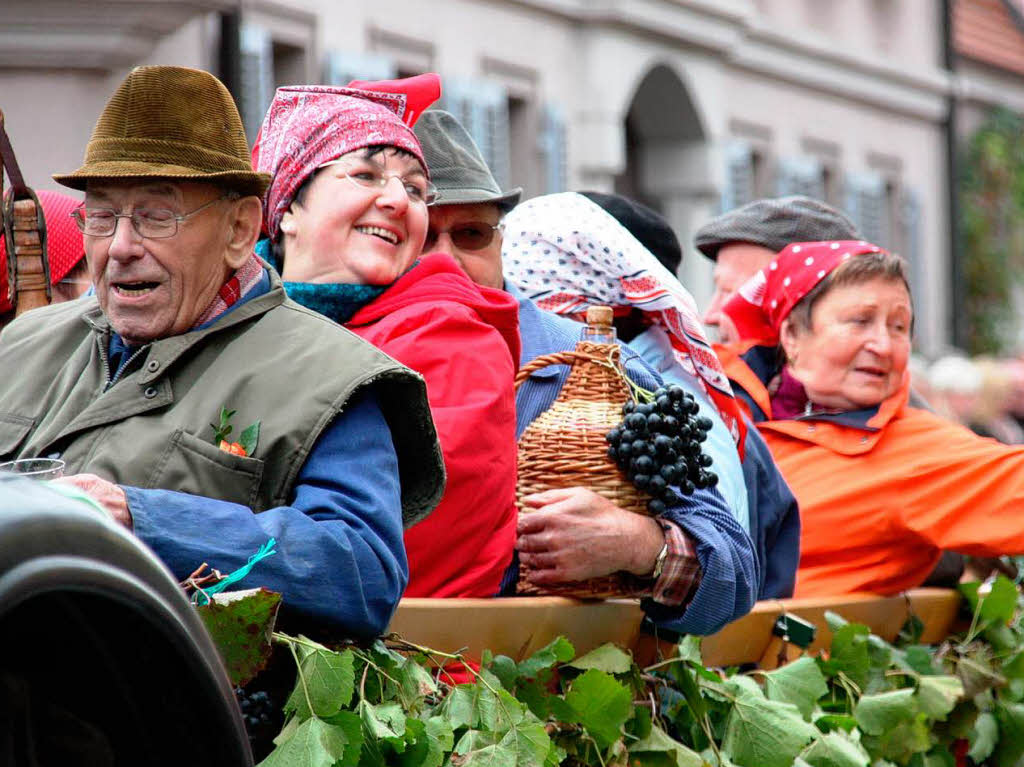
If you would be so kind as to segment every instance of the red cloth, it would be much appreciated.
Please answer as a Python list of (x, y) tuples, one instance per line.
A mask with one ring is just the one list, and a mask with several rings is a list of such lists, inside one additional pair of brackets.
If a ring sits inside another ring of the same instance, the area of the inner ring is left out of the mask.
[[(68, 195), (58, 192), (43, 190), (36, 193), (43, 210), (47, 233), (47, 251), (50, 268), (50, 281), (53, 286), (66, 276), (69, 271), (84, 257), (83, 237), (77, 226), (71, 217), (71, 212), (81, 205), (80, 201)], [(11, 305), (8, 299), (8, 285), (6, 243), (6, 238), (0, 235), (0, 314), (11, 310)]]
[(419, 115), (441, 96), (439, 75), (431, 73), (398, 80), (375, 82), (354, 81), (349, 87), (319, 86), (312, 85), (283, 87), (278, 89), (261, 126), (252, 150), (252, 165), (258, 171), (272, 174), (272, 180), (264, 197), (264, 232), (277, 241), (280, 222), (300, 186), (320, 166), (358, 149), (378, 145), (392, 146), (411, 152), (427, 170), (421, 148), (412, 128)]
[(514, 378), (519, 358), (518, 305), (506, 292), (474, 285), (447, 254), (427, 255), (378, 298), (355, 314), (345, 326), (425, 378), (429, 403), (442, 448), (447, 475), (446, 490), (439, 506), (425, 519), (404, 533), (410, 567), (410, 580), (405, 597), (486, 597), (496, 595), (503, 574), (511, 560), (515, 539), (516, 514), (515, 499), (516, 465)]
[(865, 241), (823, 241), (816, 242), (792, 243), (778, 253), (772, 261), (741, 286), (736, 294), (725, 303), (723, 310), (735, 324), (740, 338), (745, 341), (750, 340), (766, 345), (778, 345), (781, 324), (797, 303), (842, 262), (854, 256), (885, 251)]

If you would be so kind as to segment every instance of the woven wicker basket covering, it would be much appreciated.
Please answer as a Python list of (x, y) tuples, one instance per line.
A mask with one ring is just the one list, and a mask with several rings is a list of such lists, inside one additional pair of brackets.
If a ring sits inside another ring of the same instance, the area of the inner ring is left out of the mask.
[[(522, 504), (523, 496), (551, 489), (581, 486), (589, 488), (627, 510), (647, 515), (646, 503), (651, 497), (634, 487), (607, 455), (608, 446), (604, 435), (622, 421), (622, 406), (630, 397), (629, 389), (618, 369), (619, 349), (617, 345), (580, 342), (574, 351), (539, 357), (521, 369), (516, 379), (516, 388), (534, 371), (553, 364), (571, 364), (570, 374), (552, 407), (527, 426), (518, 443), (518, 468), (517, 501), (521, 515), (534, 510)], [(539, 586), (527, 581), (528, 569), (522, 567), (516, 593), (531, 595), (554, 595), (590, 599), (630, 596), (639, 594), (636, 578), (624, 573), (580, 582)]]

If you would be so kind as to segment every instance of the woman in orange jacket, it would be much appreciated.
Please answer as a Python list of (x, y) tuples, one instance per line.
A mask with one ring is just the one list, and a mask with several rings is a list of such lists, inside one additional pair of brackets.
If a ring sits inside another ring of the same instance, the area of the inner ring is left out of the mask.
[(801, 554), (795, 597), (819, 596), (861, 592), (892, 594), (922, 584), (946, 548), (981, 557), (1024, 553), (1024, 449), (981, 438), (965, 428), (908, 404), (909, 382), (908, 368), (913, 312), (905, 261), (861, 240), (790, 244), (723, 307), (747, 341), (743, 347), (724, 350), (723, 361), (737, 394), (744, 400), (800, 505), (802, 520)]

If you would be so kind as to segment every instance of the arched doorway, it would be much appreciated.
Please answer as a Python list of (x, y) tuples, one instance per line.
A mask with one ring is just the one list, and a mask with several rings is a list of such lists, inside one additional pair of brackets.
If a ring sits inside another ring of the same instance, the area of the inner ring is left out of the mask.
[[(692, 254), (692, 231), (717, 211), (719, 197), (709, 163), (708, 133), (705, 124), (684, 82), (670, 66), (658, 63), (646, 72), (635, 92), (624, 120), (625, 152), (625, 169), (615, 180), (615, 191), (644, 203), (665, 215), (675, 230), (685, 253)], [(689, 255), (679, 270), (680, 279), (694, 295), (702, 308), (710, 295), (710, 266)]]

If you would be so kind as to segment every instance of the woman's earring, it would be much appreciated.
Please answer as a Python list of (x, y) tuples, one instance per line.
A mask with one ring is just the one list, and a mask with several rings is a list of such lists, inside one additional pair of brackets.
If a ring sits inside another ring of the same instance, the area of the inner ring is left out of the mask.
[(283, 233), (290, 234), (294, 234), (295, 230), (295, 226), (293, 222), (289, 221), (282, 221), (280, 225), (280, 229)]

